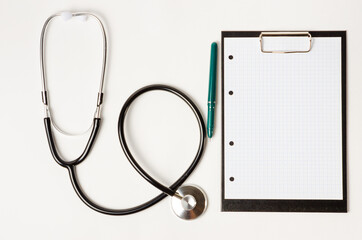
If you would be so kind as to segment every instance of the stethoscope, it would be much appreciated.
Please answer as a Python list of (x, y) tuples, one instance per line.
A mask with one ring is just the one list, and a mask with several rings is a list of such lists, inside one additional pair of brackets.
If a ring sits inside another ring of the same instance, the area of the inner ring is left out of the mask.
[[(201, 159), (204, 148), (206, 134), (205, 129), (205, 125), (201, 113), (193, 101), (185, 94), (179, 90), (170, 86), (157, 84), (144, 87), (133, 93), (126, 101), (121, 109), (118, 121), (118, 134), (120, 143), (125, 155), (131, 164), (138, 173), (151, 184), (163, 192), (150, 200), (138, 206), (126, 209), (112, 209), (101, 206), (90, 199), (83, 190), (77, 177), (76, 166), (85, 160), (93, 147), (101, 122), (101, 108), (103, 101), (103, 93), (107, 55), (107, 39), (104, 27), (100, 19), (95, 15), (91, 13), (81, 12), (65, 12), (50, 16), (45, 22), (42, 30), (40, 42), (40, 58), (42, 85), (42, 99), (45, 109), (45, 114), (44, 123), (49, 146), (52, 156), (57, 163), (68, 170), (72, 185), (79, 198), (90, 208), (101, 213), (111, 215), (126, 215), (135, 213), (143, 210), (159, 202), (167, 196), (171, 196), (171, 203), (174, 213), (179, 217), (187, 220), (194, 219), (201, 215), (205, 210), (207, 206), (207, 198), (203, 190), (198, 187), (193, 185), (181, 186), (194, 170)], [(73, 17), (77, 17), (81, 20), (85, 20), (89, 17), (93, 18), (99, 23), (103, 36), (103, 60), (100, 84), (97, 100), (96, 109), (89, 139), (83, 152), (79, 157), (73, 160), (69, 161), (63, 159), (58, 152), (52, 131), (52, 126), (61, 133), (68, 134), (56, 125), (51, 115), (51, 110), (49, 105), (49, 101), (47, 85), (45, 60), (45, 36), (48, 25), (50, 21), (60, 15), (64, 20), (68, 20)], [(129, 149), (126, 139), (125, 132), (125, 120), (128, 109), (136, 98), (145, 93), (156, 90), (162, 90), (173, 94), (182, 99), (192, 110), (198, 122), (200, 139), (198, 149), (194, 159), (188, 168), (177, 181), (168, 187), (160, 183), (151, 176), (139, 165)]]

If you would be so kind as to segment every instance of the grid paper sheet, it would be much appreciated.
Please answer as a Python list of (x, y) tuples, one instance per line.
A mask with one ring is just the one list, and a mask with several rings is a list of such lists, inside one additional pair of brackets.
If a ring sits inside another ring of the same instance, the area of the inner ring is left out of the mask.
[[(305, 199), (338, 200), (343, 199), (342, 142), (341, 64), (341, 37), (313, 38), (312, 50), (308, 53), (286, 54), (263, 54), (260, 50), (259, 39), (254, 37), (233, 37), (224, 39), (224, 179), (224, 187), (225, 199)], [(292, 48), (306, 49), (305, 41), (294, 41)], [(280, 50), (287, 46), (281, 41), (274, 47)]]

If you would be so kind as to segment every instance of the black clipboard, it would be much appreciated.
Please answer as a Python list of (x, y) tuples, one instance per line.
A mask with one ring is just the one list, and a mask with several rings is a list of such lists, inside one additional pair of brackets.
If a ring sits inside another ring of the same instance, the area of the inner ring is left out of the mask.
[(230, 179), (225, 174), (225, 147), (230, 143), (225, 141), (225, 98), (229, 90), (224, 88), (225, 82), (225, 72), (224, 70), (226, 57), (224, 51), (224, 42), (225, 38), (253, 38), (260, 37), (261, 31), (223, 31), (222, 34), (222, 113), (222, 211), (226, 212), (233, 211), (251, 211), (274, 212), (347, 212), (347, 173), (346, 160), (347, 156), (346, 117), (346, 31), (308, 31), (312, 37), (341, 37), (341, 95), (342, 137), (341, 141), (342, 149), (342, 177), (343, 199), (334, 200), (314, 199), (309, 200), (301, 199), (229, 199), (225, 198), (225, 182)]

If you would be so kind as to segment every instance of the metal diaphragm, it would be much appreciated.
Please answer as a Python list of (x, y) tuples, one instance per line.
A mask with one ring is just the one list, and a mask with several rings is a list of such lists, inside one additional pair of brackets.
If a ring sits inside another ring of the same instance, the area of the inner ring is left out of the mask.
[(173, 196), (171, 202), (172, 207), (175, 214), (182, 219), (187, 220), (191, 220), (196, 218), (200, 216), (206, 210), (207, 206), (207, 199), (206, 195), (201, 188), (191, 185), (186, 186), (181, 186), (177, 191), (178, 195), (182, 196), (181, 200), (178, 196)]

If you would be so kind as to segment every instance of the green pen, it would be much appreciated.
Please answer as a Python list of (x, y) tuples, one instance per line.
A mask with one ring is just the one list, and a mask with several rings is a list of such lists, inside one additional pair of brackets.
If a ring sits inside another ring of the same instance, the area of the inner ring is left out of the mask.
[(211, 138), (213, 134), (214, 126), (214, 117), (215, 103), (216, 87), (217, 67), (217, 43), (213, 42), (211, 45), (210, 67), (209, 81), (208, 102), (208, 107), (207, 128), (207, 133), (209, 138)]

